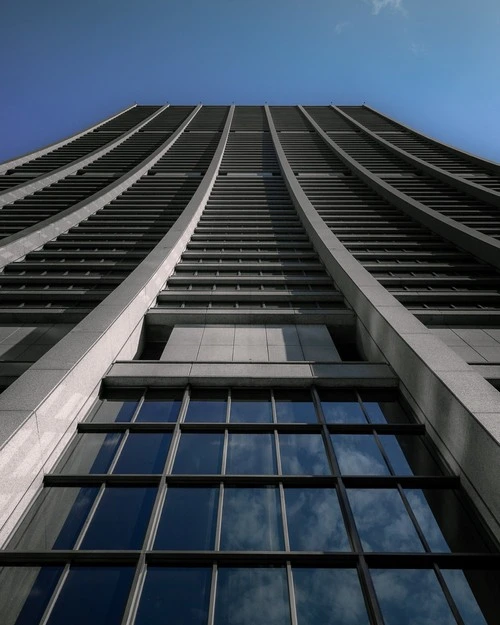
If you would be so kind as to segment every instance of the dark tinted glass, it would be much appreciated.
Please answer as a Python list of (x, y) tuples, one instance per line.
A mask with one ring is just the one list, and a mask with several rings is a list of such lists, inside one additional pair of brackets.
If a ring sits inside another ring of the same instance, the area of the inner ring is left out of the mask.
[(389, 470), (377, 445), (372, 435), (348, 435), (340, 434), (331, 436), (335, 452), (341, 473), (348, 475), (390, 475)]
[(157, 489), (153, 487), (107, 487), (100, 501), (81, 545), (81, 549), (141, 549), (149, 520)]
[[(470, 572), (459, 570), (451, 570), (441, 569), (443, 577), (463, 620), (466, 625), (487, 625), (495, 623), (498, 616), (498, 592), (500, 589), (500, 571), (491, 571), (490, 575), (482, 576), (480, 572)], [(480, 607), (471, 587), (471, 583), (475, 586), (478, 593), (484, 596), (484, 592), (489, 584), (488, 578), (493, 574), (496, 578), (496, 588), (494, 593), (492, 588), (488, 588), (492, 596), (497, 598), (490, 602), (496, 604), (492, 609), (497, 613), (492, 615), (493, 618), (487, 620)]]
[(135, 569), (131, 567), (74, 567), (71, 568), (49, 618), (48, 625), (90, 625), (120, 625)]
[(224, 490), (224, 498), (222, 522), (221, 549), (228, 550), (270, 550), (275, 551), (284, 549), (281, 511), (280, 506), (279, 489), (274, 487), (254, 488), (233, 488), (229, 487)]
[(276, 473), (276, 462), (274, 440), (273, 434), (229, 434), (229, 439), (226, 472), (228, 474), (272, 474)]
[(27, 550), (68, 549), (73, 547), (87, 517), (98, 491), (98, 487), (59, 487), (57, 488), (46, 488), (17, 532), (10, 544), (11, 548)]
[(355, 393), (351, 391), (335, 391), (321, 390), (320, 393), (321, 404), (324, 416), (327, 423), (366, 423), (367, 421), (365, 416), (358, 401)]
[(66, 474), (85, 474), (89, 473), (93, 474), (106, 473), (111, 465), (117, 449), (122, 437), (121, 433), (110, 433), (106, 434), (94, 433), (76, 434), (76, 445), (63, 460), (59, 472)]
[(190, 399), (185, 420), (187, 422), (226, 422), (227, 396), (227, 391), (213, 391), (193, 390)]
[(397, 489), (348, 489), (348, 496), (364, 551), (386, 552), (420, 552), (424, 549)]
[(130, 422), (138, 404), (141, 395), (141, 391), (127, 391), (115, 397), (109, 397), (104, 400), (98, 408), (91, 419), (94, 422)]
[(208, 613), (211, 579), (211, 568), (171, 568), (149, 567), (147, 573), (136, 618), (135, 625), (148, 625), (168, 623), (174, 625), (206, 625), (208, 620)]
[(136, 418), (136, 422), (176, 422), (182, 401), (182, 391), (173, 390), (171, 391), (163, 391), (149, 390)]
[(272, 422), (272, 415), (270, 395), (270, 391), (251, 391), (233, 390), (231, 394), (231, 402), (230, 421), (236, 423)]
[(346, 551), (350, 549), (349, 544), (335, 489), (293, 488), (286, 488), (285, 492), (286, 512), (290, 545), (291, 550), (328, 551)]
[(199, 433), (183, 433), (180, 438), (172, 473), (177, 474), (220, 474), (221, 468), (224, 437), (223, 434)]
[(369, 391), (359, 391), (363, 402), (364, 409), (368, 416), (370, 423), (408, 423), (408, 418), (400, 405), (395, 398), (394, 393), (382, 390), (373, 390)]
[(117, 462), (113, 470), (114, 474), (123, 473), (140, 473), (153, 474), (162, 473), (165, 465), (166, 459), (172, 436), (172, 433), (130, 433), (121, 452)]
[(357, 572), (353, 569), (327, 569), (293, 568), (293, 575), (297, 613), (298, 625), (369, 625), (369, 622)]
[(394, 569), (392, 570), (372, 570), (371, 573), (379, 603), (386, 625), (409, 625), (421, 624), (457, 625), (433, 570), (408, 570)]
[(298, 423), (309, 422), (313, 423), (317, 422), (317, 417), (311, 395), (309, 391), (302, 391), (290, 390), (286, 391), (276, 390), (274, 394), (276, 406), (277, 421), (285, 423)]
[(219, 490), (215, 488), (194, 488), (168, 487), (166, 498), (154, 544), (154, 549), (163, 550), (206, 550), (213, 549), (217, 514), (218, 496)]
[(63, 566), (45, 566), (41, 568), (33, 567), (10, 567), (0, 569), (0, 612), (2, 625), (33, 625), (39, 622), (46, 608), (63, 570)]
[(422, 441), (422, 437), (415, 435), (380, 435), (380, 440), (397, 475), (438, 475), (442, 473), (439, 467)]
[(279, 434), (280, 451), (282, 470), (283, 474), (288, 475), (327, 475), (332, 473), (328, 463), (324, 446), (323, 440), (320, 434)]
[(280, 568), (220, 568), (218, 572), (217, 588), (214, 625), (291, 625), (290, 614), (288, 588), (285, 570)]

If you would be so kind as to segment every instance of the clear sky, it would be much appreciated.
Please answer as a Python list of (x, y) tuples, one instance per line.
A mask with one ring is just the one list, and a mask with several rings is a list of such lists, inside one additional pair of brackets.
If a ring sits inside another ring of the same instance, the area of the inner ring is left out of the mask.
[(171, 103), (307, 103), (368, 104), (435, 137), (485, 157), (500, 161), (500, 0), (215, 0), (3, 0), (0, 15), (1, 80), (0, 119), (0, 161), (40, 147), (96, 122), (134, 102), (154, 104)]

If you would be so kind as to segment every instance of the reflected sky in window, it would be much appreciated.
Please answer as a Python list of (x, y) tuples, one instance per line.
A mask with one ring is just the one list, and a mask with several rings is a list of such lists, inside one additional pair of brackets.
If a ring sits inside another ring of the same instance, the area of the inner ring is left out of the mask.
[(193, 391), (189, 402), (185, 419), (186, 422), (226, 422), (226, 413), (227, 403), (225, 391), (221, 392), (197, 391)]
[(136, 418), (136, 422), (176, 422), (182, 401), (182, 392), (162, 392), (160, 397), (158, 393), (149, 392), (143, 403)]
[(270, 393), (265, 391), (243, 391), (233, 390), (231, 396), (231, 401), (230, 422), (237, 423), (265, 423), (272, 422), (272, 414)]
[(126, 440), (113, 471), (114, 474), (130, 474), (134, 473), (153, 474), (158, 474), (163, 472), (170, 443), (172, 437), (172, 433), (130, 433)]
[(390, 473), (381, 453), (372, 435), (355, 435), (339, 434), (331, 436), (335, 452), (341, 473), (347, 475), (389, 475)]
[(180, 439), (174, 464), (172, 474), (218, 474), (221, 470), (224, 436), (218, 433), (183, 433)]
[(297, 611), (298, 625), (369, 625), (369, 622), (356, 570), (352, 569), (327, 569), (293, 568), (293, 576)]
[(68, 459), (63, 461), (63, 465), (59, 472), (66, 474), (85, 474), (89, 473), (93, 474), (106, 473), (112, 462), (122, 437), (122, 433), (110, 433), (106, 434), (95, 433), (89, 434), (76, 434), (76, 445), (70, 453)]
[(407, 570), (395, 569), (393, 570), (372, 570), (371, 574), (376, 592), (386, 625), (457, 625), (434, 572), (430, 570)]
[(461, 616), (467, 625), (488, 625), (484, 617), (468, 582), (463, 570), (452, 570), (440, 569)]
[(324, 416), (327, 423), (366, 423), (367, 421), (354, 392), (344, 391), (322, 391), (320, 394), (321, 400), (321, 404)]
[(218, 577), (214, 625), (291, 625), (287, 579), (285, 570), (281, 568), (219, 568)]
[(332, 489), (296, 488), (287, 488), (285, 491), (286, 511), (290, 545), (290, 550), (331, 551), (346, 551), (350, 550), (349, 542), (340, 509), (336, 491)]
[(231, 433), (229, 437), (226, 474), (275, 474), (277, 470), (276, 467), (276, 458), (273, 434), (237, 434)]
[(348, 496), (364, 551), (410, 552), (423, 552), (423, 546), (399, 494), (396, 489), (348, 489)]
[(263, 550), (278, 551), (284, 549), (281, 509), (278, 487), (253, 488), (233, 488), (229, 487), (224, 489), (224, 498), (222, 520), (221, 549), (226, 550)]
[(331, 470), (327, 458), (322, 436), (319, 434), (279, 434), (280, 453), (281, 459), (282, 471), (284, 475), (331, 475)]
[(104, 423), (121, 422), (130, 422), (133, 415), (136, 409), (138, 402), (137, 400), (125, 401), (119, 401), (105, 400), (99, 407), (91, 421)]
[(315, 423), (318, 421), (310, 393), (307, 391), (291, 391), (275, 391), (274, 395), (276, 407), (277, 421), (284, 423)]
[(450, 550), (437, 521), (422, 490), (412, 489), (406, 489), (405, 494), (419, 525), (432, 551), (443, 552), (449, 552)]

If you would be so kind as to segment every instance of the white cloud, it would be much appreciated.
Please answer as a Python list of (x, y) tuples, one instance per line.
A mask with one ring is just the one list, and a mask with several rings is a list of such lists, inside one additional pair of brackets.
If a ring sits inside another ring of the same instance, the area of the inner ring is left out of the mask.
[(371, 4), (372, 8), (372, 13), (377, 16), (382, 10), (386, 9), (390, 9), (394, 11), (406, 14), (406, 10), (403, 6), (403, 0), (364, 0)]
[(349, 26), (350, 22), (349, 21), (345, 21), (343, 22), (339, 22), (335, 25), (334, 30), (337, 35), (339, 35)]

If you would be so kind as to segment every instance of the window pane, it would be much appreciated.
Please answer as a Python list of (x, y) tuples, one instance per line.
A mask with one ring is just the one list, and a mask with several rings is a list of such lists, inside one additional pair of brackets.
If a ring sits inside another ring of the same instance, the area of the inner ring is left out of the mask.
[(286, 511), (290, 545), (291, 550), (330, 551), (350, 551), (349, 543), (335, 489), (293, 488), (287, 488), (285, 491)]
[(344, 391), (328, 391), (322, 390), (320, 394), (322, 410), (327, 423), (366, 423), (367, 421), (365, 416), (354, 392)]
[(390, 461), (398, 475), (440, 475), (442, 472), (424, 444), (421, 436), (415, 435), (399, 435), (395, 436), (385, 435), (381, 435), (380, 439), (389, 457)]
[(215, 625), (290, 625), (289, 595), (285, 570), (280, 568), (219, 568), (218, 577), (215, 612)]
[(436, 577), (432, 570), (395, 570), (372, 570), (371, 573), (377, 595), (384, 619), (386, 625), (415, 625), (416, 623), (426, 625), (457, 625)]
[(448, 570), (440, 569), (460, 614), (467, 625), (488, 625), (476, 600), (466, 576), (462, 570)]
[(191, 396), (187, 410), (185, 422), (226, 422), (227, 391), (212, 391), (194, 390), (191, 394)]
[(165, 465), (166, 459), (172, 436), (172, 433), (130, 433), (121, 452), (116, 465), (113, 470), (113, 474), (129, 474), (133, 473), (154, 474), (162, 473)]
[(39, 622), (46, 608), (63, 570), (63, 566), (45, 566), (41, 568), (35, 567), (6, 567), (0, 569), (0, 610), (2, 625), (33, 625)]
[(276, 463), (274, 443), (274, 438), (273, 434), (229, 434), (229, 441), (226, 472), (228, 474), (276, 474)]
[(182, 401), (183, 391), (175, 390), (168, 391), (166, 390), (149, 390), (138, 414), (136, 420), (138, 422), (176, 422)]
[(63, 460), (59, 469), (59, 473), (70, 474), (93, 474), (106, 473), (111, 464), (122, 437), (121, 433), (110, 433), (106, 434), (90, 433), (88, 434), (76, 434), (76, 444)]
[(359, 391), (363, 402), (363, 406), (371, 423), (408, 423), (408, 418), (399, 403), (395, 400), (394, 393), (382, 390), (378, 391)]
[(217, 514), (219, 488), (191, 488), (169, 487), (154, 544), (154, 549), (163, 550), (206, 550), (213, 549)]
[(89, 527), (82, 542), (81, 549), (141, 549), (157, 490), (153, 487), (107, 487), (98, 505)]
[(293, 568), (293, 575), (297, 611), (298, 625), (369, 625), (369, 622), (356, 570), (352, 569), (327, 569)]
[(348, 496), (364, 551), (413, 552), (423, 552), (423, 547), (413, 524), (407, 512), (399, 493), (394, 489), (348, 489)]
[(173, 474), (219, 474), (221, 470), (224, 437), (223, 434), (207, 434), (183, 433), (180, 439), (173, 469)]
[(135, 570), (134, 567), (72, 567), (64, 584), (48, 621), (48, 625), (90, 625), (120, 625)]
[(237, 423), (268, 422), (272, 422), (272, 414), (270, 396), (270, 391), (249, 391), (233, 390), (231, 394), (231, 410), (230, 421)]
[(72, 549), (86, 519), (98, 492), (98, 487), (59, 487), (57, 488), (46, 488), (15, 535), (10, 544), (10, 548), (28, 550)]
[(332, 440), (339, 467), (342, 474), (351, 475), (389, 475), (389, 470), (377, 445), (372, 435), (342, 435), (331, 435)]
[(323, 440), (320, 434), (280, 434), (279, 437), (282, 472), (286, 475), (329, 475), (331, 472), (326, 455)]
[(278, 391), (274, 391), (277, 417), (277, 422), (290, 423), (298, 423), (309, 422), (314, 423), (318, 422), (310, 391), (298, 391), (294, 390)]
[(91, 419), (92, 422), (110, 423), (115, 422), (130, 422), (138, 404), (142, 391), (122, 391), (117, 395), (112, 397), (108, 396), (101, 404)]
[(149, 567), (142, 592), (135, 625), (148, 625), (168, 623), (174, 625), (206, 625), (208, 618), (208, 614), (211, 580), (211, 568), (171, 568)]
[(275, 551), (284, 549), (279, 491), (276, 487), (252, 488), (235, 488), (229, 487), (224, 490), (221, 543), (221, 549), (228, 550), (264, 550)]

